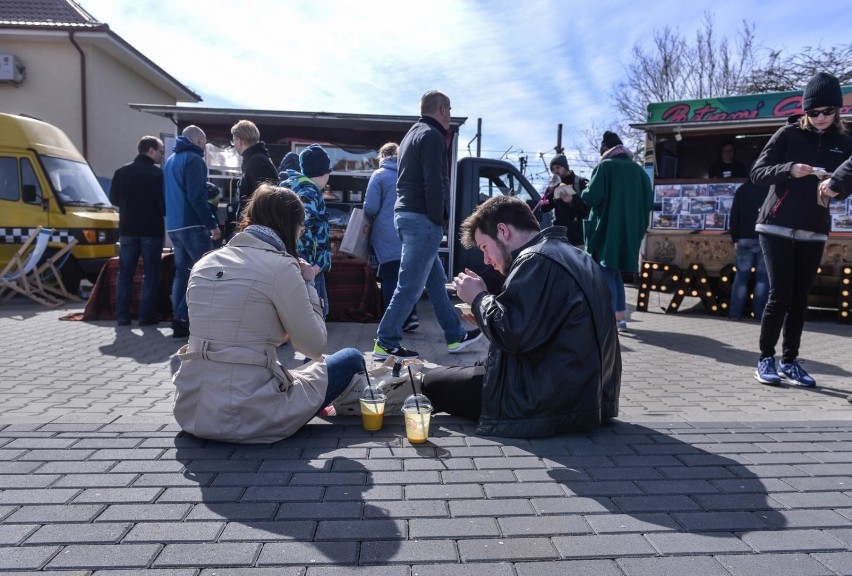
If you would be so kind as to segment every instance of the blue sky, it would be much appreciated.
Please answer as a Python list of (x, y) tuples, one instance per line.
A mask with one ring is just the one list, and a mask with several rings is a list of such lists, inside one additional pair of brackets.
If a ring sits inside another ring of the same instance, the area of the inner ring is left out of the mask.
[(420, 95), (428, 89), (439, 88), (451, 97), (454, 116), (469, 117), (459, 137), (463, 149), (475, 134), (477, 117), (483, 119), (483, 155), (491, 157), (527, 155), (534, 171), (542, 166), (539, 153), (551, 156), (559, 123), (563, 123), (563, 145), (569, 150), (587, 145), (581, 130), (588, 126), (605, 127), (611, 118), (610, 95), (636, 42), (650, 42), (654, 30), (669, 25), (691, 38), (701, 26), (705, 10), (714, 13), (716, 34), (734, 40), (744, 18), (756, 23), (761, 54), (771, 48), (791, 54), (805, 46), (831, 46), (848, 40), (849, 13), (840, 2), (810, 7), (799, 0), (720, 0), (710, 3), (663, 0), (645, 3), (583, 0), (468, 1), (462, 0), (389, 2), (334, 0), (228, 0), (77, 0), (86, 10), (183, 83), (203, 96), (202, 106), (381, 114), (417, 114)]

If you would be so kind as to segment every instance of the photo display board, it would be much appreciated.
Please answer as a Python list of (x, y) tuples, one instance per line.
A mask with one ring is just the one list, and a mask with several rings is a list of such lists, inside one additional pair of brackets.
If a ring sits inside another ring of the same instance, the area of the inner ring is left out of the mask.
[[(660, 229), (721, 231), (729, 229), (729, 218), (735, 192), (741, 183), (699, 183), (695, 184), (655, 184), (655, 203), (661, 204), (661, 210), (653, 212), (651, 228)], [(831, 232), (852, 232), (852, 197), (845, 200), (832, 200), (829, 206), (831, 217)]]

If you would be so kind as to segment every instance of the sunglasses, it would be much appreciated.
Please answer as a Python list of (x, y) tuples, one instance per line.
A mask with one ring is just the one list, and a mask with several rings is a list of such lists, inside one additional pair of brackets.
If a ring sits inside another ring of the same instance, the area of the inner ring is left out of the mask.
[(808, 110), (805, 112), (808, 117), (812, 118), (816, 118), (821, 114), (827, 117), (833, 115), (837, 111), (837, 107), (829, 107), (819, 110)]

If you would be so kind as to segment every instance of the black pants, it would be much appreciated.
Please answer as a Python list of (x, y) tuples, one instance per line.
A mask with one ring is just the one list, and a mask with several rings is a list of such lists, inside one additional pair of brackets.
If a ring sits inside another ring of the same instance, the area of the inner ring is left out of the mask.
[(423, 392), (431, 401), (435, 412), (445, 412), (452, 415), (478, 420), (480, 415), (482, 396), (482, 388), (485, 370), (483, 366), (474, 366), (470, 367), (443, 367), (430, 370), (425, 374), (422, 388)]
[(762, 358), (775, 355), (775, 347), (783, 327), (782, 361), (789, 362), (798, 357), (808, 296), (815, 279), (822, 257), (825, 241), (803, 241), (761, 233), (759, 238), (766, 265), (770, 285), (768, 301), (762, 318), (759, 344)]

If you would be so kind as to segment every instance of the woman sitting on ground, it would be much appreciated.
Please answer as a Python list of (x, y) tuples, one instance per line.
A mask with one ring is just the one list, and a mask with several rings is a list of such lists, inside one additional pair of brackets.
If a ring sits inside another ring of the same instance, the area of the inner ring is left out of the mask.
[[(322, 305), (313, 284), (314, 271), (310, 265), (294, 256), (306, 213), (301, 200), (291, 190), (266, 184), (259, 186), (245, 208), (238, 232), (223, 248), (207, 253), (192, 269), (187, 291), (191, 331), (188, 343), (177, 353), (182, 365), (172, 378), (177, 390), (173, 415), (183, 430), (202, 438), (241, 443), (273, 442), (291, 436), (348, 387), (354, 375), (364, 369), (362, 352), (348, 347), (322, 359), (327, 336)], [(278, 361), (276, 351), (288, 335), (293, 348), (315, 362), (295, 370), (286, 370)]]

